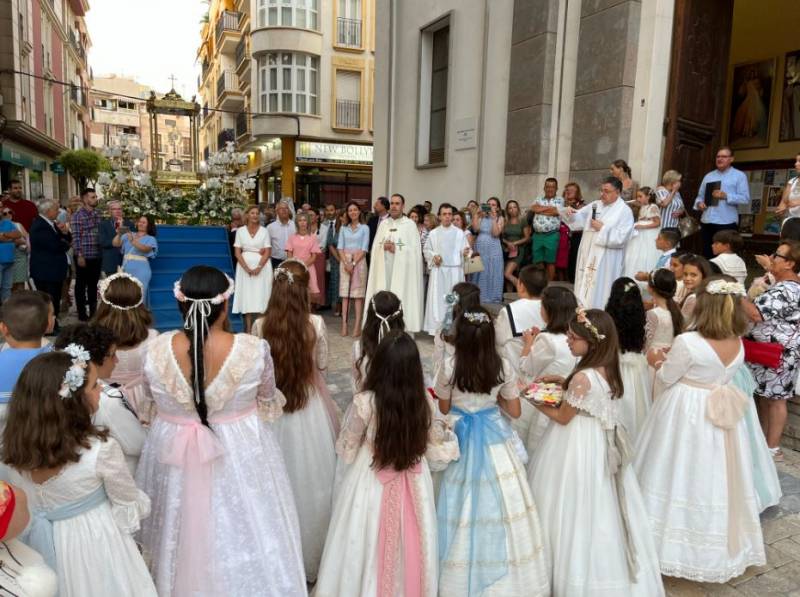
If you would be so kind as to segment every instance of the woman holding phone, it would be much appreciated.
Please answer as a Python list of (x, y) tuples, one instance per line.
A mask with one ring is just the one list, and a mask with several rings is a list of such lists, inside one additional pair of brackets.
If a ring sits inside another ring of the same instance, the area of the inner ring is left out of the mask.
[(136, 278), (142, 283), (145, 300), (149, 305), (148, 289), (150, 280), (152, 275), (149, 261), (157, 255), (156, 226), (153, 217), (142, 215), (136, 220), (136, 232), (130, 231), (125, 225), (119, 228), (116, 235), (112, 241), (113, 246), (120, 247), (123, 254), (123, 261), (122, 270)]
[(478, 236), (475, 245), (475, 252), (481, 256), (484, 270), (475, 274), (472, 281), (480, 287), (481, 303), (502, 303), (503, 293), (504, 271), (503, 254), (500, 238), (503, 232), (505, 223), (501, 208), (499, 198), (492, 197), (474, 213), (471, 225), (472, 232)]

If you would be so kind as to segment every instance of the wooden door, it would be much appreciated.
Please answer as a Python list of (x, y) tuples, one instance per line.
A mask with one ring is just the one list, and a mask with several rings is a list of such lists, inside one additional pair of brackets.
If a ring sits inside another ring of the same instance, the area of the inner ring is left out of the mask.
[(665, 124), (665, 145), (663, 171), (674, 169), (684, 174), (681, 193), (687, 207), (691, 208), (703, 176), (714, 167), (716, 150), (722, 141), (724, 126), (722, 122), (726, 99), (726, 84), (734, 0), (676, 0), (671, 63), (670, 87)]

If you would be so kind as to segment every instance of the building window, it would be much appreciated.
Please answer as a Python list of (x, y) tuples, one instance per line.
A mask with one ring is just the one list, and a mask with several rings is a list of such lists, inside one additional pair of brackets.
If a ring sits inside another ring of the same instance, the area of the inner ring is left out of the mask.
[(270, 53), (258, 58), (259, 82), (259, 112), (287, 112), (307, 114), (318, 114), (318, 92), (319, 58), (308, 54), (282, 52), (284, 53)]
[(335, 127), (340, 128), (361, 129), (361, 73), (357, 71), (337, 70), (335, 75), (336, 95)]
[(136, 104), (133, 102), (120, 100), (119, 99), (118, 104), (119, 109), (132, 110), (136, 110)]
[(258, 0), (258, 10), (257, 14), (259, 27), (288, 27), (305, 29), (318, 30), (318, 12), (319, 0)]
[(337, 45), (352, 48), (362, 48), (362, 43), (361, 35), (362, 29), (361, 0), (338, 0), (337, 29)]
[(109, 99), (95, 99), (94, 102), (95, 106), (102, 109), (111, 110), (116, 110), (116, 105), (114, 101)]
[(191, 155), (191, 141), (190, 137), (182, 137), (181, 146), (183, 156), (184, 155)]
[(450, 45), (450, 21), (447, 17), (422, 30), (420, 73), (419, 121), (417, 159), (418, 165), (444, 165), (446, 161), (448, 85)]

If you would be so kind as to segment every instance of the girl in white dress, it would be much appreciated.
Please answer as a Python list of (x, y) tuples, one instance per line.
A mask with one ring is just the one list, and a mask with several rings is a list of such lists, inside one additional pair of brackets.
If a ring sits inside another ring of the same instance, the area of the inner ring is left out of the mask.
[(143, 422), (149, 423), (155, 415), (153, 402), (144, 379), (144, 359), (149, 343), (158, 335), (158, 331), (152, 329), (153, 320), (152, 315), (144, 304), (143, 287), (139, 280), (127, 273), (119, 272), (101, 280), (98, 284), (99, 304), (92, 323), (106, 327), (112, 331), (117, 340), (116, 351), (117, 361), (110, 375), (102, 380), (105, 384), (118, 384), (128, 403)]
[(688, 328), (691, 324), (695, 308), (696, 298), (696, 294), (703, 282), (711, 276), (711, 268), (709, 262), (702, 256), (691, 254), (687, 254), (680, 259), (683, 265), (683, 299), (680, 305), (684, 323), (684, 328)]
[(519, 392), (511, 365), (499, 356), (495, 345), (494, 328), (487, 311), (479, 307), (465, 312), (455, 321), (454, 355), (445, 357), (438, 365), (434, 390), (442, 413), (453, 416), (461, 457), (445, 469), (437, 500), (437, 513), (439, 532), (440, 596), (493, 597), (516, 595), (551, 595), (539, 519), (523, 465), (511, 441), (512, 428), (500, 412), (501, 408), (513, 418), (520, 415)]
[(337, 447), (338, 456), (350, 465), (337, 495), (314, 597), (332, 597), (365, 595), (387, 597), (423, 596), (436, 597), (438, 584), (437, 528), (434, 493), (429, 467), (440, 466), (458, 458), (458, 444), (454, 434), (439, 420), (433, 419), (425, 389), (419, 352), (413, 339), (399, 329), (388, 333), (377, 349), (362, 393), (356, 394), (347, 412)]
[(674, 299), (677, 288), (677, 281), (674, 273), (666, 269), (660, 269), (651, 273), (648, 280), (648, 289), (653, 301), (653, 308), (647, 311), (646, 315), (645, 336), (645, 352), (655, 349), (667, 348), (672, 345), (674, 338), (682, 332), (684, 327), (683, 314)]
[(156, 589), (132, 535), (139, 530), (140, 521), (150, 513), (150, 499), (134, 485), (118, 442), (92, 424), (91, 413), (97, 409), (101, 394), (96, 371), (83, 347), (72, 344), (63, 352), (51, 352), (36, 357), (23, 369), (9, 404), (8, 419), (2, 439), (4, 463), (11, 467), (11, 481), (25, 491), (33, 518), (23, 540), (39, 552), (57, 574), (60, 597), (156, 596)]
[[(554, 376), (564, 378), (573, 370), (578, 360), (571, 352), (567, 343), (566, 335), (569, 323), (573, 317), (577, 306), (577, 299), (569, 289), (559, 286), (549, 286), (542, 292), (540, 312), (546, 326), (544, 331), (526, 330), (523, 334), (524, 344), (521, 354), (519, 368), (525, 383)], [(534, 412), (527, 436), (524, 441), (528, 454), (532, 457), (549, 423), (550, 419), (542, 415), (531, 406)], [(533, 460), (528, 461), (528, 471), (530, 472)]]
[(244, 314), (246, 331), (251, 329), (253, 314), (263, 313), (269, 301), (272, 283), (271, 242), (268, 229), (260, 225), (258, 205), (251, 205), (245, 214), (246, 225), (237, 229), (234, 242), (234, 251), (237, 264), (235, 280), (237, 291), (234, 297), (232, 312)]
[(614, 322), (620, 351), (619, 362), (623, 385), (623, 394), (618, 405), (619, 423), (624, 427), (631, 442), (635, 443), (636, 436), (650, 409), (652, 400), (652, 384), (649, 373), (647, 360), (644, 353), (646, 317), (641, 293), (638, 285), (631, 278), (618, 278), (613, 284), (606, 310)]
[(382, 337), (393, 330), (405, 331), (401, 300), (395, 294), (389, 291), (379, 291), (373, 295), (372, 299), (368, 303), (366, 319), (360, 338), (352, 344), (352, 355), (351, 382), (354, 395), (361, 392), (367, 376), (370, 361), (375, 354)]
[(765, 564), (765, 552), (754, 487), (749, 435), (744, 415), (749, 399), (731, 382), (743, 361), (744, 353), (740, 337), (747, 329), (746, 315), (740, 303), (745, 288), (714, 276), (702, 285), (697, 295), (693, 330), (677, 337), (668, 353), (653, 351), (648, 355), (651, 365), (657, 369), (657, 379), (665, 389), (655, 402), (642, 430), (636, 448), (635, 466), (655, 538), (662, 573), (695, 581), (723, 583), (743, 573), (748, 566)]
[(272, 351), (277, 386), (286, 398), (283, 416), (272, 425), (285, 459), (299, 517), (306, 579), (311, 583), (316, 579), (331, 514), (336, 464), (335, 444), (339, 423), (335, 405), (330, 398), (323, 376), (328, 363), (328, 349), (325, 324), (321, 316), (310, 314), (309, 289), (309, 271), (303, 263), (289, 259), (275, 269), (272, 295), (265, 315), (254, 323), (254, 333), (268, 341)]
[(460, 282), (455, 284), (446, 298), (448, 305), (448, 311), (445, 316), (442, 329), (434, 335), (434, 348), (431, 361), (436, 364), (442, 361), (445, 356), (452, 356), (454, 352), (454, 324), (463, 312), (480, 306), (480, 289), (477, 285), (470, 282)]
[(539, 410), (554, 421), (548, 428), (534, 459), (531, 480), (535, 500), (539, 507), (551, 568), (552, 594), (561, 597), (657, 597), (664, 594), (655, 547), (639, 489), (630, 461), (630, 444), (619, 420), (619, 403), (623, 388), (618, 363), (618, 346), (615, 324), (608, 314), (600, 310), (579, 311), (569, 326), (568, 336), (572, 353), (582, 360), (564, 382), (565, 395), (559, 407), (539, 406)]
[(658, 206), (656, 193), (649, 187), (645, 186), (638, 189), (636, 196), (636, 200), (639, 206), (639, 214), (638, 219), (634, 225), (634, 234), (628, 243), (625, 252), (625, 258), (622, 272), (624, 276), (634, 278), (638, 272), (649, 272), (654, 269), (661, 253), (656, 246), (656, 240), (661, 227), (661, 212)]
[(153, 500), (153, 514), (141, 530), (143, 548), (161, 597), (193, 595), (201, 597), (306, 596), (299, 528), (289, 480), (271, 422), (281, 415), (283, 397), (276, 391), (269, 344), (248, 334), (232, 334), (226, 331), (226, 319), (234, 282), (214, 267), (195, 266), (186, 271), (173, 290), (185, 322), (184, 329), (161, 335), (151, 343), (145, 362), (145, 375), (157, 408), (137, 470), (137, 481)]

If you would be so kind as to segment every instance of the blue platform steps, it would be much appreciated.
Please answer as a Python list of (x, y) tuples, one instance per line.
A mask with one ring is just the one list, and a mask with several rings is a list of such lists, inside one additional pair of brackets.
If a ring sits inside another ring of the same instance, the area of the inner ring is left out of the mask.
[[(157, 230), (158, 256), (151, 261), (152, 277), (149, 289), (149, 304), (155, 320), (155, 328), (162, 332), (179, 328), (184, 324), (173, 293), (173, 285), (187, 269), (195, 265), (206, 265), (218, 268), (233, 278), (234, 274), (227, 229), (219, 226), (183, 226), (159, 225)], [(241, 316), (228, 313), (233, 331), (242, 331), (243, 326)]]

